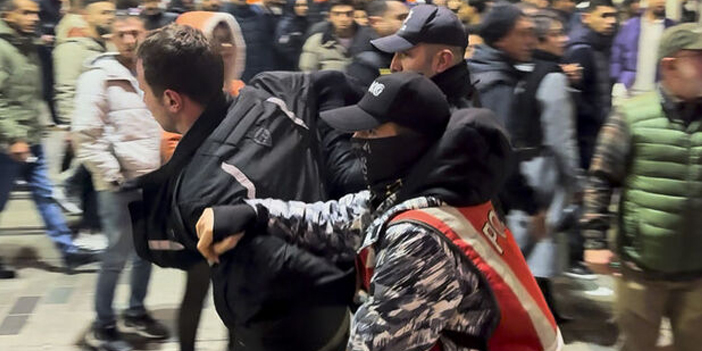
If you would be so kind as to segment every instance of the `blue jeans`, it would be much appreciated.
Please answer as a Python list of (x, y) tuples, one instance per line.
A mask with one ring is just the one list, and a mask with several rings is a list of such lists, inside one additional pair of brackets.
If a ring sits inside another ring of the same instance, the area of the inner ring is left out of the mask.
[(130, 215), (127, 204), (140, 198), (139, 193), (135, 191), (123, 192), (99, 191), (98, 196), (99, 212), (104, 233), (108, 239), (108, 246), (103, 254), (101, 267), (98, 275), (95, 299), (95, 309), (97, 314), (96, 327), (105, 327), (114, 325), (116, 321), (113, 305), (115, 290), (121, 273), (124, 268), (128, 258), (132, 257), (131, 284), (131, 296), (129, 302), (129, 308), (125, 311), (125, 315), (138, 316), (145, 314), (144, 300), (146, 295), (151, 273), (151, 263), (139, 257), (134, 249)]
[(26, 163), (20, 163), (13, 160), (5, 153), (0, 152), (0, 212), (4, 209), (16, 179), (21, 177), (28, 183), (35, 204), (44, 222), (49, 237), (64, 255), (75, 252), (78, 248), (73, 244), (72, 234), (66, 223), (60, 208), (53, 199), (52, 185), (48, 177), (48, 168), (41, 145), (33, 145), (31, 149), (32, 154), (37, 158), (36, 162)]

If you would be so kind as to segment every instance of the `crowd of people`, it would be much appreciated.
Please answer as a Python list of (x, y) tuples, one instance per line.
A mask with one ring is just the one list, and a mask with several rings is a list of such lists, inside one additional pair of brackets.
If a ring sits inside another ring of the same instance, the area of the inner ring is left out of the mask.
[[(168, 339), (170, 332), (144, 305), (152, 264), (185, 270), (188, 276), (177, 329), (181, 350), (194, 350), (199, 316), (211, 283), (218, 314), (229, 330), (229, 350), (562, 350), (560, 326), (571, 318), (559, 312), (551, 285), (556, 276), (593, 280), (600, 274), (617, 275), (615, 312), (624, 351), (654, 350), (663, 317), (670, 319), (676, 351), (697, 350), (702, 341), (696, 327), (702, 324), (702, 233), (696, 224), (702, 196), (702, 26), (692, 23), (679, 24), (667, 17), (665, 0), (613, 4), (611, 0), (435, 1), (428, 3), (391, 0), (265, 1), (177, 0), (1, 0), (0, 14), (0, 212), (19, 178), (24, 180), (68, 273), (83, 265), (100, 262), (94, 299), (96, 317), (83, 342), (98, 350), (131, 351), (122, 333), (131, 332), (150, 339)], [(129, 261), (131, 293), (127, 309), (118, 317), (113, 307), (116, 285)], [(102, 233), (108, 240), (104, 251), (81, 247), (73, 239), (78, 232)], [(47, 131), (62, 141), (61, 151), (46, 152), (42, 140)], [(60, 184), (51, 184), (49, 166), (62, 169)], [(0, 261), (0, 279), (15, 278), (16, 273)], [(69, 226), (65, 213), (79, 214), (82, 220)], [(697, 20), (688, 5), (682, 20)]]

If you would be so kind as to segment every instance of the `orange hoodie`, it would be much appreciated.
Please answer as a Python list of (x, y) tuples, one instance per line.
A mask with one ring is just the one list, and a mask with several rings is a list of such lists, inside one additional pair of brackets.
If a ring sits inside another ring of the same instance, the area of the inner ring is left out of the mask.
[[(225, 22), (232, 32), (233, 42), (231, 43), (235, 49), (235, 54), (230, 57), (224, 62), (225, 68), (225, 75), (224, 79), (225, 83), (223, 90), (235, 96), (245, 84), (239, 79), (245, 67), (246, 53), (246, 46), (238, 23), (233, 16), (227, 13), (199, 11), (193, 11), (182, 14), (177, 18), (176, 23), (183, 25), (187, 25), (200, 30), (206, 35), (210, 41), (213, 37), (213, 30), (221, 22)], [(163, 164), (169, 160), (181, 138), (181, 134), (164, 132), (162, 137), (161, 150), (161, 157)]]

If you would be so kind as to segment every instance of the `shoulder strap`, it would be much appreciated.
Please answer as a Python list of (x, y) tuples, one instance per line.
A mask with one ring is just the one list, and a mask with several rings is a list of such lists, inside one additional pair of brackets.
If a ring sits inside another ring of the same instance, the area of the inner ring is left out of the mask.
[[(411, 210), (401, 213), (390, 221), (389, 226), (405, 223), (413, 223), (421, 226), (435, 233), (439, 236), (460, 259), (484, 284), (484, 286), (489, 286), (482, 274), (470, 259), (461, 250), (452, 240), (442, 233), (441, 229), (421, 218), (428, 212), (421, 210)], [(471, 350), (488, 351), (488, 343), (489, 337), (485, 337), (477, 336), (462, 332), (449, 330), (442, 330), (441, 334), (459, 346)], [(496, 329), (498, 322), (496, 321), (490, 328), (489, 335)], [(495, 301), (495, 298), (490, 290), (490, 294)]]

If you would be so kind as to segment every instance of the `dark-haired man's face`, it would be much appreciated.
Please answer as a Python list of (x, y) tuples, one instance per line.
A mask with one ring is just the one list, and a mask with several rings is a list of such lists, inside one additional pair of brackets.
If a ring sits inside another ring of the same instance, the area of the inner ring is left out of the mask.
[(664, 0), (649, 0), (648, 3), (648, 8), (654, 16), (654, 17), (658, 19), (662, 19), (665, 18), (666, 12), (666, 1)]
[(296, 15), (302, 17), (306, 17), (308, 14), (309, 7), (308, 5), (308, 1), (306, 0), (296, 0), (295, 4), (294, 5), (294, 11)]
[(572, 14), (575, 10), (576, 5), (575, 1), (571, 0), (556, 0), (558, 1), (554, 1), (552, 7), (554, 10), (558, 10), (562, 11), (566, 13)]
[(142, 13), (147, 16), (151, 16), (159, 14), (161, 11), (160, 5), (160, 1), (156, 0), (147, 0), (142, 3)]
[(127, 19), (115, 21), (113, 26), (111, 40), (122, 58), (132, 61), (136, 59), (136, 51), (138, 43), (143, 40), (146, 33), (143, 23), (140, 19), (134, 18), (127, 18)]
[(375, 31), (379, 37), (383, 37), (391, 35), (397, 32), (401, 27), (409, 12), (408, 8), (402, 3), (398, 1), (386, 1), (387, 7), (385, 13), (381, 16), (373, 16), (369, 17), (369, 22), (371, 26)]
[(202, 10), (206, 11), (217, 12), (221, 10), (222, 5), (222, 1), (220, 0), (203, 0), (201, 4), (202, 8)]
[(95, 28), (100, 36), (110, 33), (111, 27), (115, 18), (115, 6), (112, 2), (102, 1), (91, 4), (86, 7), (86, 20), (88, 24)]
[(347, 5), (338, 5), (331, 8), (329, 14), (329, 20), (332, 24), (334, 28), (336, 35), (340, 37), (348, 37), (353, 35), (352, 28), (354, 21), (354, 7)]
[(166, 132), (178, 133), (174, 120), (168, 116), (169, 114), (163, 102), (163, 96), (156, 96), (150, 86), (146, 81), (144, 73), (143, 61), (138, 59), (136, 68), (137, 72), (137, 78), (140, 88), (143, 92), (143, 101), (156, 120)]
[(14, 1), (16, 8), (12, 11), (3, 13), (3, 19), (18, 32), (27, 35), (34, 34), (36, 26), (39, 21), (38, 12), (39, 14), (39, 5), (31, 0), (5, 0), (8, 1)]
[(591, 12), (583, 14), (583, 21), (589, 28), (598, 33), (607, 36), (613, 35), (617, 24), (617, 11), (614, 7), (606, 6), (599, 6)]
[(534, 23), (527, 17), (523, 16), (518, 19), (514, 27), (502, 38), (496, 42), (495, 42), (493, 46), (506, 54), (511, 59), (518, 62), (527, 62), (531, 61), (532, 52), (538, 42), (534, 30)]

